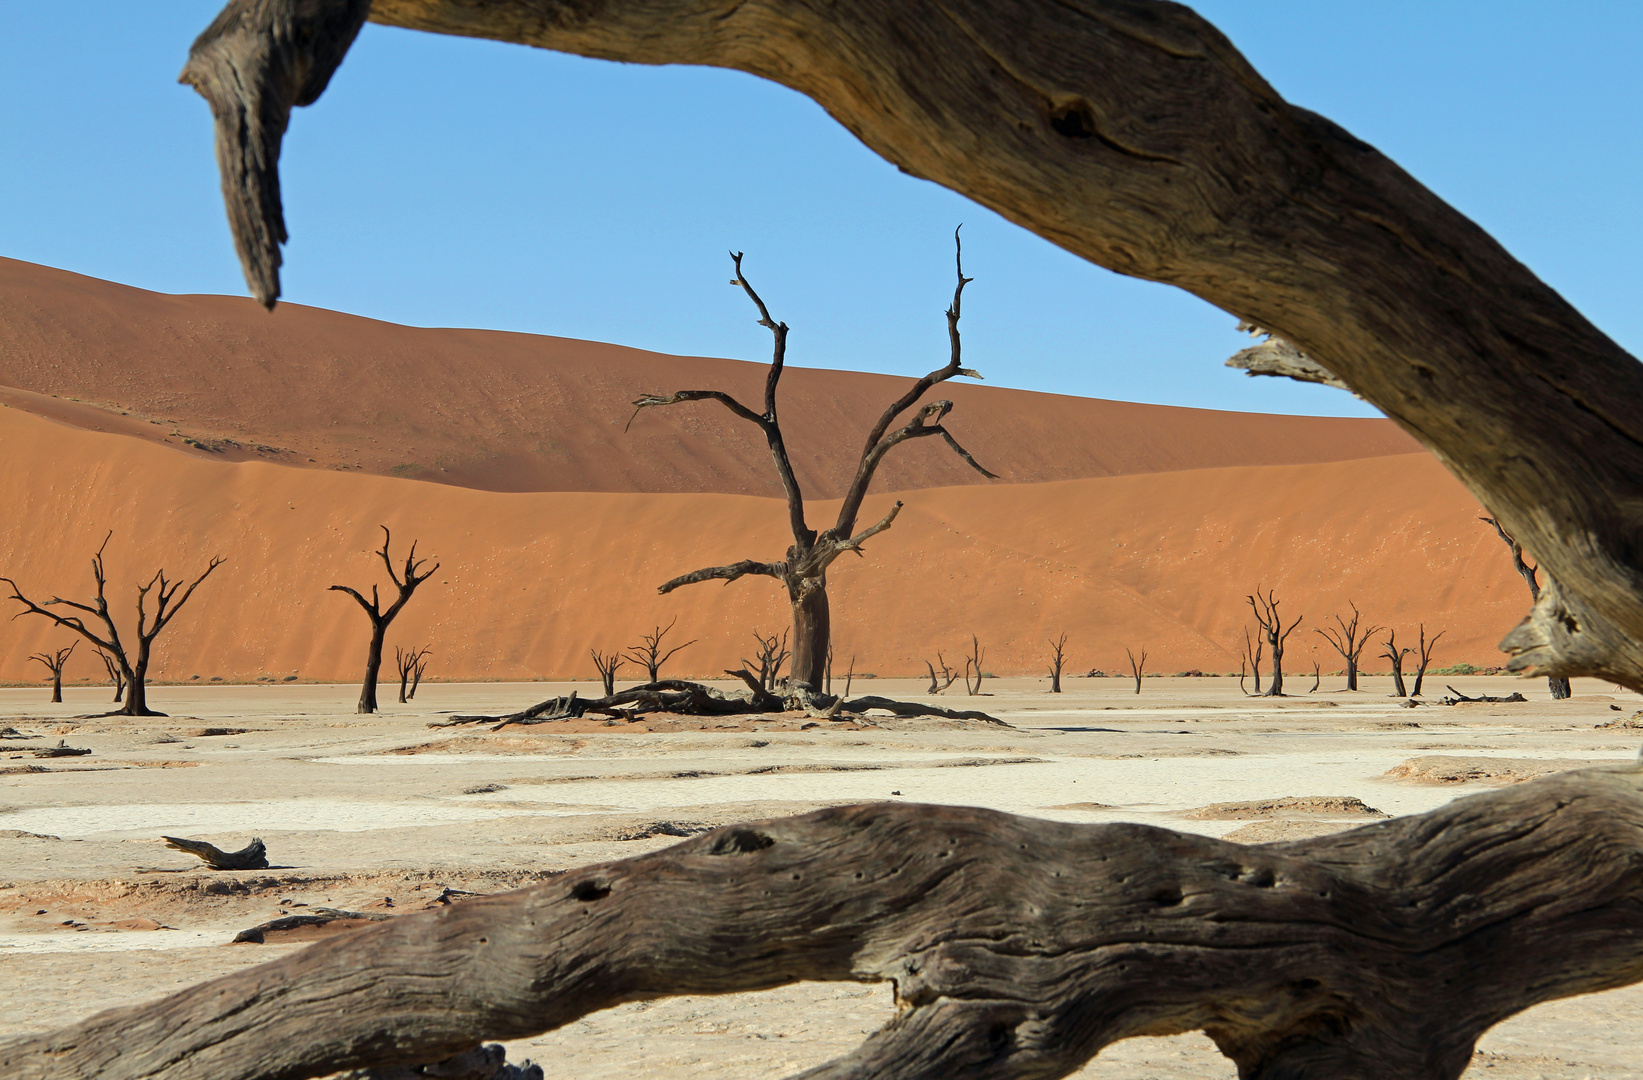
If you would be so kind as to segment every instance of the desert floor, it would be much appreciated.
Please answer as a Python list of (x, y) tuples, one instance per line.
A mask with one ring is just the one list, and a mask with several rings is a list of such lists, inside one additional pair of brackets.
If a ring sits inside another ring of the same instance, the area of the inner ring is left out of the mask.
[[(1362, 693), (1306, 692), (1311, 678), (1291, 682), (1291, 699), (1249, 700), (1231, 679), (1147, 679), (1140, 697), (1121, 679), (1068, 679), (1068, 693), (1053, 697), (1042, 680), (989, 680), (986, 697), (943, 695), (948, 706), (985, 709), (1014, 726), (882, 719), (873, 727), (799, 721), (618, 724), (590, 721), (507, 730), (428, 727), (455, 712), (505, 712), (571, 689), (574, 684), (436, 684), (370, 718), (352, 713), (356, 687), (315, 685), (153, 687), (150, 703), (174, 715), (147, 719), (73, 719), (105, 706), (107, 689), (69, 688), (65, 705), (45, 706), (40, 688), (0, 690), (0, 768), (0, 1037), (58, 1026), (110, 1006), (138, 1002), (311, 944), (273, 933), (264, 944), (229, 944), (238, 931), (309, 906), (391, 914), (422, 909), (447, 889), (486, 892), (524, 885), (570, 867), (640, 854), (715, 825), (844, 803), (890, 799), (971, 804), (1076, 822), (1136, 821), (1256, 843), (1364, 825), (1371, 814), (1299, 808), (1267, 812), (1207, 810), (1214, 803), (1349, 795), (1388, 815), (1421, 812), (1473, 791), (1583, 764), (1636, 759), (1643, 731), (1625, 724), (1643, 701), (1606, 685), (1578, 681), (1574, 701), (1550, 702), (1543, 681), (1437, 677), (1426, 689), (1528, 693), (1529, 703), (1400, 709), (1386, 678), (1366, 678)], [(554, 1075), (600, 1078), (781, 1076), (839, 1054), (891, 1015), (887, 986), (802, 984), (771, 992), (626, 1005), (510, 1047), (510, 1060), (534, 1059)], [(1487, 1033), (1469, 1075), (1516, 1078), (1643, 1077), (1643, 986), (1540, 1005)], [(1078, 1076), (1129, 1080), (1235, 1076), (1204, 1036), (1126, 1040), (1106, 1050)], [(216, 874), (159, 841), (161, 833), (209, 840), (228, 849), (264, 837), (275, 870)], [(917, 698), (923, 683), (879, 679), (864, 686), (873, 693)], [(32, 750), (63, 740), (92, 754), (37, 760)]]

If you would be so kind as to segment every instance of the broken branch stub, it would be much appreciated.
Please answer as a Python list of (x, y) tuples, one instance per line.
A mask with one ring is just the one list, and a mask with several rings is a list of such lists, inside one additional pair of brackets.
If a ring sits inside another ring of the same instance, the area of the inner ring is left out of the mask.
[(397, 918), (144, 1004), (114, 1008), (60, 1030), (0, 1044), (0, 1074), (24, 1080), (296, 1080), (344, 1069), (441, 1061), (485, 1039), (525, 1038), (623, 1001), (766, 989), (805, 980), (894, 981), (901, 1010), (854, 1051), (802, 1074), (810, 1080), (967, 1080), (1066, 1076), (1116, 1039), (1205, 1030), (1248, 1080), (1454, 1080), (1468, 1065), (1476, 1037), (1503, 1018), (1545, 1000), (1643, 981), (1643, 771), (1631, 766), (1570, 772), (1454, 801), (1431, 812), (1292, 843), (1249, 846), (1137, 824), (1075, 825), (957, 806), (871, 804), (719, 829), (655, 853), (576, 870), (534, 887)]
[(241, 870), (264, 869), (269, 867), (264, 842), (259, 838), (253, 838), (247, 846), (237, 851), (227, 852), (207, 842), (183, 838), (164, 836), (168, 848), (183, 851), (198, 857), (214, 870)]

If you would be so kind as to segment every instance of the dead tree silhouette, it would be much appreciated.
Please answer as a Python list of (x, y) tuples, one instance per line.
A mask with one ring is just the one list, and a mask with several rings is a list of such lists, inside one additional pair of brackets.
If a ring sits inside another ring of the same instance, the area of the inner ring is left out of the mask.
[[(980, 694), (983, 676), (982, 663), (986, 652), (979, 644), (979, 640), (976, 635), (972, 635), (972, 649), (965, 659), (964, 680), (968, 696), (976, 696)], [(974, 679), (973, 684), (971, 680), (972, 669)]]
[(593, 648), (590, 653), (594, 663), (599, 672), (604, 692), (607, 697), (614, 695), (615, 691), (615, 679), (617, 670), (623, 665), (625, 659), (620, 652), (604, 654)]
[(1438, 640), (1447, 631), (1441, 631), (1428, 640), (1425, 635), (1423, 622), (1419, 630), (1420, 635), (1418, 651), (1419, 661), (1419, 666), (1416, 673), (1410, 697), (1417, 697), (1421, 695), (1423, 680), (1431, 659), (1433, 649)]
[(1126, 651), (1135, 685), (1134, 693), (1140, 695), (1142, 688), (1142, 682), (1144, 674), (1144, 665), (1148, 656), (1144, 648), (1138, 658), (1126, 647)]
[(678, 620), (676, 616), (667, 626), (656, 626), (652, 632), (641, 636), (641, 644), (628, 646), (629, 651), (622, 658), (646, 669), (649, 683), (658, 683), (661, 666), (676, 653), (695, 643), (700, 639), (692, 639), (665, 652), (662, 651), (663, 640)]
[[(162, 567), (147, 582), (136, 587), (136, 639), (134, 656), (129, 651), (108, 608), (104, 555), (112, 530), (91, 560), (96, 593), (90, 604), (55, 597), (40, 604), (24, 596), (12, 578), (0, 577), (12, 589), (12, 598), (25, 606), (14, 618), (27, 613), (42, 616), (86, 639), (117, 664), (125, 685), (124, 707), (102, 715), (164, 716), (147, 706), (146, 681), (151, 664), (153, 644), (202, 583), (225, 560), (213, 556), (204, 572), (183, 588), (183, 582), (168, 580)], [(80, 615), (65, 615), (46, 609), (60, 607), (84, 613)], [(90, 615), (101, 627), (94, 631), (84, 619)], [(146, 608), (151, 594), (155, 602), (152, 614)]]
[(1346, 691), (1358, 691), (1358, 666), (1361, 653), (1371, 637), (1381, 627), (1371, 625), (1359, 630), (1360, 614), (1357, 608), (1349, 601), (1354, 616), (1349, 623), (1338, 614), (1334, 615), (1338, 627), (1318, 629), (1314, 631), (1324, 638), (1344, 658), (1347, 683)]
[[(1274, 590), (1269, 589), (1263, 598), (1259, 585), (1253, 595), (1246, 596), (1265, 642), (1271, 651), (1272, 663), (1272, 675), (1265, 696), (1284, 696), (1283, 685), (1283, 654), (1287, 638), (1303, 620), (1305, 616), (1298, 616), (1285, 628), (1279, 610), (1281, 602), (1276, 600)], [(1257, 695), (1259, 690), (1258, 658), (1257, 660)]]
[(1067, 634), (1063, 632), (1055, 639), (1048, 639), (1047, 643), (1050, 647), (1049, 672), (1052, 693), (1062, 693), (1061, 681), (1064, 664), (1064, 649), (1067, 639)]
[(375, 713), (378, 709), (377, 692), (385, 636), (389, 626), (405, 607), (416, 590), (441, 566), (437, 563), (423, 573), (420, 569), (427, 560), (416, 559), (416, 541), (412, 543), (401, 572), (397, 571), (390, 553), (391, 531), (383, 524), (384, 544), (376, 554), (380, 557), (397, 591), (397, 596), (385, 610), (381, 606), (377, 585), (373, 583), (369, 600), (360, 592), (348, 586), (333, 585), (327, 590), (346, 593), (357, 602), (370, 621), (371, 631), (357, 712), (361, 714)]
[(431, 645), (406, 651), (396, 645), (396, 669), (399, 680), (399, 690), (398, 701), (403, 704), (413, 699), (427, 664), (427, 658), (431, 650)]
[(916, 381), (910, 389), (886, 409), (867, 437), (854, 478), (847, 488), (834, 525), (818, 533), (807, 524), (803, 495), (793, 470), (778, 417), (777, 392), (785, 364), (788, 326), (773, 319), (765, 304), (742, 272), (742, 252), (731, 253), (736, 276), (731, 283), (741, 287), (757, 310), (759, 324), (771, 332), (774, 344), (760, 413), (748, 408), (729, 394), (714, 390), (686, 390), (667, 395), (645, 394), (634, 400), (635, 416), (644, 409), (706, 400), (718, 402), (738, 417), (757, 426), (767, 441), (786, 502), (793, 543), (782, 560), (767, 562), (745, 559), (736, 563), (702, 569), (669, 580), (658, 588), (663, 595), (683, 586), (712, 580), (733, 581), (749, 575), (772, 577), (785, 585), (792, 612), (792, 683), (816, 694), (822, 689), (831, 631), (831, 618), (827, 592), (827, 570), (846, 551), (862, 555), (862, 544), (891, 527), (903, 504), (898, 499), (880, 521), (856, 533), (857, 520), (874, 475), (889, 451), (911, 439), (938, 436), (961, 458), (984, 476), (997, 478), (979, 465), (941, 423), (954, 405), (942, 399), (923, 405), (906, 424), (892, 431), (890, 427), (932, 387), (958, 375), (980, 378), (976, 371), (962, 367), (959, 328), (962, 291), (970, 280), (962, 275), (961, 248), (955, 258), (959, 278), (947, 315), (950, 357), (947, 364)]
[[(1539, 565), (1532, 567), (1525, 562), (1523, 548), (1505, 529), (1496, 518), (1486, 516), (1479, 519), (1492, 526), (1510, 551), (1514, 568), (1527, 585), (1532, 601), (1538, 602), (1543, 591), (1538, 578)], [(1565, 700), (1572, 697), (1572, 688), (1569, 677), (1553, 675), (1548, 677), (1548, 688), (1552, 699)]]
[(781, 670), (791, 655), (787, 646), (787, 632), (783, 631), (779, 638), (773, 633), (767, 637), (754, 630), (753, 635), (758, 645), (755, 661), (742, 660), (744, 667), (754, 674), (760, 687), (766, 691), (774, 691), (781, 677)]
[(1395, 630), (1388, 628), (1388, 638), (1383, 643), (1384, 649), (1382, 656), (1390, 662), (1394, 686), (1394, 697), (1410, 697), (1407, 691), (1402, 668), (1404, 658), (1416, 651), (1408, 648), (1399, 648), (1395, 643)]
[(114, 659), (100, 648), (97, 650), (99, 658), (105, 666), (110, 682), (114, 688), (113, 701), (118, 702), (123, 699), (125, 688), (125, 681), (124, 672)]
[(62, 703), (62, 679), (64, 666), (78, 644), (77, 640), (67, 647), (59, 649), (54, 652), (43, 652), (30, 655), (27, 660), (41, 663), (50, 671), (52, 679), (52, 692), (51, 703)]

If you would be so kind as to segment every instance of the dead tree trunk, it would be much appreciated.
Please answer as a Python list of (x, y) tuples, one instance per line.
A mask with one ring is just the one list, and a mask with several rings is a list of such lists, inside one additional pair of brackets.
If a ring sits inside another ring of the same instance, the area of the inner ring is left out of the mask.
[(389, 626), (409, 601), (417, 588), (440, 568), (438, 563), (424, 572), (419, 572), (425, 560), (418, 560), (415, 555), (416, 545), (414, 540), (404, 562), (403, 575), (397, 570), (390, 555), (391, 533), (384, 524), (384, 545), (376, 554), (381, 558), (397, 591), (397, 597), (385, 610), (381, 607), (377, 585), (372, 584), (369, 602), (360, 591), (347, 586), (331, 585), (328, 591), (344, 592), (356, 600), (370, 621), (371, 630), (357, 713), (370, 714), (378, 710), (377, 691), (385, 635)]
[(1137, 824), (1067, 824), (966, 807), (877, 803), (722, 828), (643, 856), (576, 869), (532, 887), (397, 917), (145, 1003), (116, 1007), (55, 1031), (0, 1043), (0, 1071), (11, 1080), (292, 1080), (346, 1069), (435, 1063), (487, 1039), (523, 1039), (621, 1002), (768, 989), (807, 980), (893, 982), (899, 1009), (857, 1048), (803, 1074), (813, 1080), (1002, 1080), (1067, 1076), (1118, 1039), (1205, 1030), (1246, 1080), (1456, 1080), (1469, 1065), (1477, 1037), (1504, 1018), (1541, 1002), (1643, 981), (1643, 861), (1613, 855), (1643, 848), (1643, 773), (1624, 767), (1567, 773), (1454, 800), (1430, 812), (1291, 843), (1249, 846)]
[(597, 650), (589, 650), (592, 658), (599, 672), (605, 696), (609, 697), (615, 694), (615, 681), (616, 673), (625, 660), (621, 653), (602, 654)]
[[(38, 604), (24, 596), (12, 579), (0, 577), (12, 589), (12, 598), (25, 605), (21, 614), (38, 614), (82, 636), (116, 664), (125, 688), (124, 706), (107, 715), (162, 716), (148, 707), (146, 699), (146, 681), (151, 662), (153, 644), (161, 632), (188, 601), (197, 587), (225, 560), (213, 556), (204, 572), (182, 589), (182, 583), (169, 580), (162, 568), (147, 582), (136, 587), (137, 630), (134, 656), (129, 652), (110, 613), (106, 597), (106, 576), (103, 557), (111, 531), (93, 557), (92, 564), (96, 592), (91, 604), (56, 597)], [(101, 624), (97, 630), (89, 628), (82, 615), (64, 615), (46, 609), (59, 606), (94, 617)], [(146, 606), (152, 593), (155, 603), (151, 618)]]
[(1136, 695), (1141, 695), (1142, 682), (1144, 675), (1144, 665), (1148, 655), (1144, 648), (1138, 659), (1127, 647), (1126, 652), (1131, 669), (1135, 685), (1134, 691)]
[(1360, 635), (1359, 629), (1360, 615), (1354, 604), (1348, 601), (1353, 611), (1353, 619), (1348, 623), (1337, 613), (1334, 617), (1338, 628), (1327, 628), (1315, 630), (1344, 658), (1347, 682), (1346, 691), (1358, 691), (1358, 665), (1360, 655), (1373, 633), (1381, 628), (1377, 626), (1364, 627)]
[(933, 386), (959, 375), (980, 378), (976, 372), (962, 367), (959, 326), (961, 293), (967, 281), (957, 258), (958, 282), (947, 317), (950, 346), (950, 362), (916, 382), (902, 397), (888, 407), (870, 433), (834, 525), (818, 534), (807, 525), (803, 496), (791, 465), (777, 412), (777, 390), (784, 368), (788, 326), (775, 320), (742, 271), (742, 252), (731, 253), (736, 275), (732, 283), (742, 288), (759, 313), (759, 324), (773, 333), (773, 356), (764, 387), (763, 412), (755, 412), (724, 391), (688, 390), (664, 396), (648, 394), (635, 399), (635, 417), (644, 408), (707, 400), (715, 401), (759, 428), (766, 439), (786, 501), (793, 543), (783, 560), (769, 563), (750, 560), (699, 570), (670, 580), (658, 588), (662, 595), (682, 586), (710, 580), (732, 581), (748, 575), (762, 575), (781, 580), (787, 591), (793, 617), (791, 676), (794, 685), (812, 693), (821, 691), (832, 632), (825, 577), (831, 564), (846, 551), (861, 554), (862, 543), (890, 527), (903, 505), (898, 500), (879, 522), (857, 533), (856, 524), (869, 487), (882, 460), (894, 447), (910, 439), (939, 436), (966, 462), (988, 478), (997, 478), (979, 465), (941, 423), (953, 405), (944, 399), (923, 405), (905, 425), (891, 432), (891, 425)]
[(698, 639), (692, 639), (663, 653), (662, 645), (666, 635), (673, 627), (677, 621), (676, 617), (666, 626), (656, 626), (652, 633), (640, 636), (642, 644), (629, 646), (629, 652), (623, 655), (623, 659), (634, 663), (647, 669), (650, 684), (660, 681), (660, 669), (665, 662), (678, 652), (697, 642)]
[(406, 651), (396, 645), (396, 669), (399, 679), (399, 703), (406, 703), (413, 697), (426, 663), (426, 658), (431, 650), (431, 645)]
[[(1538, 577), (1539, 566), (1529, 567), (1524, 560), (1522, 546), (1507, 532), (1497, 519), (1484, 516), (1481, 520), (1491, 525), (1510, 550), (1514, 568), (1524, 580), (1529, 590), (1532, 601), (1539, 602), (1542, 590)], [(1565, 676), (1553, 675), (1548, 677), (1548, 687), (1551, 697), (1556, 700), (1565, 700), (1572, 697), (1572, 688), (1569, 678)]]
[[(982, 664), (984, 656), (984, 650), (980, 647), (978, 638), (972, 634), (972, 651), (965, 659), (965, 684), (968, 696), (979, 696), (983, 677)], [(971, 680), (972, 667), (974, 678), (973, 684)]]
[[(1240, 690), (1246, 693), (1246, 696), (1262, 696), (1261, 662), (1264, 651), (1264, 638), (1258, 634), (1252, 639), (1246, 627), (1244, 632), (1245, 646), (1241, 659), (1240, 680)], [(1243, 675), (1246, 665), (1253, 672), (1254, 694), (1250, 695), (1243, 689)]]
[[(1246, 596), (1265, 642), (1271, 649), (1273, 666), (1271, 680), (1264, 696), (1284, 696), (1282, 660), (1286, 639), (1305, 617), (1299, 615), (1285, 628), (1279, 610), (1281, 602), (1276, 601), (1274, 591), (1269, 589), (1263, 598), (1259, 585), (1253, 595)], [(1259, 693), (1259, 677), (1257, 668), (1257, 693)]]
[(1390, 661), (1394, 683), (1394, 697), (1408, 697), (1402, 669), (1403, 659), (1415, 651), (1411, 649), (1397, 647), (1395, 643), (1395, 630), (1389, 629), (1382, 656)]
[(1419, 663), (1410, 695), (1411, 698), (1421, 696), (1424, 676), (1429, 665), (1433, 650), (1437, 641), (1447, 631), (1441, 631), (1428, 640), (1424, 633), (1424, 623), (1420, 627), (1420, 634), (1418, 651)]
[(125, 686), (125, 677), (124, 672), (114, 659), (100, 649), (98, 654), (105, 667), (114, 690), (112, 701), (120, 702), (124, 696)]
[(1064, 632), (1056, 639), (1049, 639), (1050, 655), (1049, 674), (1051, 681), (1051, 693), (1062, 693), (1061, 677), (1064, 665), (1064, 648), (1068, 635)]
[(59, 649), (54, 652), (44, 652), (31, 655), (28, 660), (41, 663), (50, 671), (52, 679), (52, 692), (51, 703), (62, 703), (62, 679), (64, 666), (79, 642), (73, 642), (66, 648)]

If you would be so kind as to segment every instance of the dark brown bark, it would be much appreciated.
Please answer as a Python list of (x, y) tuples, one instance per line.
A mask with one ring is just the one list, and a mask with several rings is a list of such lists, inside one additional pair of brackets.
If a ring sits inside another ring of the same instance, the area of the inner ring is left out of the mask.
[[(168, 580), (162, 567), (148, 582), (136, 586), (136, 632), (135, 655), (130, 654), (108, 608), (103, 554), (112, 535), (112, 530), (91, 559), (96, 592), (90, 604), (54, 597), (40, 605), (24, 596), (12, 579), (0, 577), (12, 589), (12, 598), (25, 605), (22, 613), (42, 616), (90, 641), (105, 657), (105, 663), (117, 663), (126, 690), (123, 708), (104, 715), (165, 716), (150, 709), (146, 701), (146, 680), (151, 661), (152, 647), (158, 636), (192, 596), (195, 590), (224, 560), (213, 556), (205, 571), (183, 589), (183, 582)], [(60, 606), (83, 615), (64, 615), (46, 609)], [(95, 631), (84, 621), (84, 614), (94, 617), (101, 626)], [(151, 615), (147, 607), (151, 593), (155, 604)]]
[(736, 275), (732, 283), (742, 288), (759, 313), (759, 324), (770, 330), (773, 340), (772, 358), (765, 385), (762, 412), (756, 412), (723, 391), (688, 390), (666, 395), (646, 394), (635, 400), (635, 417), (642, 409), (699, 401), (715, 401), (760, 428), (767, 441), (786, 502), (793, 543), (782, 562), (767, 563), (750, 560), (694, 571), (666, 582), (658, 589), (662, 595), (682, 586), (710, 580), (732, 581), (751, 575), (775, 577), (786, 586), (793, 615), (791, 680), (795, 686), (819, 693), (825, 682), (831, 627), (826, 591), (826, 574), (830, 564), (847, 551), (862, 555), (862, 543), (891, 527), (903, 504), (897, 500), (882, 520), (857, 534), (855, 530), (862, 504), (879, 464), (894, 447), (911, 439), (939, 436), (965, 461), (988, 478), (997, 478), (977, 463), (942, 424), (953, 402), (941, 400), (924, 404), (903, 427), (891, 431), (892, 425), (935, 385), (960, 375), (979, 379), (976, 371), (962, 367), (959, 325), (963, 287), (972, 279), (964, 277), (955, 231), (957, 287), (946, 315), (950, 348), (949, 364), (923, 377), (886, 409), (868, 435), (855, 476), (845, 494), (835, 525), (818, 533), (807, 525), (802, 492), (793, 473), (778, 416), (777, 393), (784, 366), (788, 326), (773, 319), (761, 298), (742, 272), (742, 252), (731, 253)]
[(1147, 656), (1145, 649), (1143, 649), (1138, 659), (1127, 647), (1126, 651), (1135, 685), (1134, 693), (1140, 695), (1142, 688), (1142, 682), (1144, 675), (1144, 666)]
[(1371, 637), (1380, 627), (1371, 625), (1359, 630), (1360, 614), (1353, 603), (1349, 602), (1354, 616), (1349, 623), (1338, 614), (1333, 616), (1337, 624), (1336, 628), (1326, 628), (1314, 630), (1344, 657), (1347, 683), (1346, 691), (1358, 691), (1358, 666), (1361, 653)]
[[(1282, 602), (1276, 600), (1274, 590), (1269, 590), (1264, 597), (1258, 585), (1253, 595), (1246, 596), (1260, 630), (1260, 635), (1271, 650), (1272, 658), (1272, 673), (1268, 688), (1263, 696), (1285, 696), (1283, 689), (1283, 654), (1287, 638), (1303, 620), (1305, 616), (1297, 616), (1286, 628), (1279, 610)], [(1257, 694), (1260, 694), (1258, 660), (1257, 654)]]
[(437, 562), (425, 572), (420, 572), (426, 560), (416, 559), (416, 541), (412, 543), (401, 572), (397, 571), (390, 553), (391, 532), (384, 524), (384, 545), (376, 554), (380, 557), (397, 591), (396, 599), (385, 609), (381, 607), (378, 586), (373, 583), (369, 600), (360, 592), (348, 586), (333, 585), (327, 590), (343, 592), (355, 599), (370, 621), (371, 627), (361, 693), (357, 708), (359, 714), (371, 714), (378, 710), (377, 692), (385, 635), (389, 626), (410, 600), (416, 589), (440, 568)]
[(589, 651), (599, 672), (605, 696), (609, 697), (615, 693), (615, 679), (617, 670), (623, 665), (625, 659), (620, 652), (604, 654), (595, 649)]
[[(1539, 566), (1531, 567), (1524, 560), (1522, 547), (1495, 518), (1483, 517), (1481, 520), (1491, 525), (1510, 550), (1514, 568), (1526, 583), (1533, 601), (1539, 602), (1542, 591), (1538, 578)], [(1548, 687), (1551, 697), (1556, 700), (1565, 700), (1572, 697), (1572, 687), (1568, 676), (1552, 675), (1548, 677)]]
[(1415, 651), (1408, 648), (1399, 648), (1395, 643), (1395, 630), (1389, 629), (1387, 640), (1383, 643), (1384, 649), (1382, 656), (1390, 662), (1394, 684), (1394, 697), (1409, 697), (1403, 675), (1402, 666), (1404, 658)]
[(27, 660), (41, 663), (49, 669), (52, 679), (52, 703), (62, 703), (62, 679), (64, 666), (79, 642), (73, 642), (67, 647), (49, 653), (45, 652), (30, 655)]
[[(1264, 637), (1258, 633), (1252, 640), (1247, 628), (1244, 632), (1245, 646), (1241, 657), (1240, 680), (1240, 690), (1249, 696), (1262, 696), (1261, 662), (1264, 652)], [(1244, 681), (1246, 667), (1253, 672), (1254, 688), (1254, 695), (1244, 690)]]
[(108, 654), (99, 649), (98, 656), (104, 665), (114, 690), (113, 701), (118, 702), (122, 700), (125, 688), (125, 678), (123, 670)]
[(1050, 650), (1049, 675), (1051, 679), (1051, 693), (1062, 693), (1061, 677), (1064, 665), (1064, 649), (1068, 635), (1064, 632), (1056, 639), (1048, 639)]
[(983, 676), (982, 662), (985, 650), (980, 646), (978, 637), (972, 634), (972, 650), (965, 660), (965, 683), (967, 694), (971, 696), (979, 695)]
[(1410, 694), (1411, 698), (1421, 696), (1423, 680), (1431, 659), (1435, 645), (1446, 631), (1441, 631), (1428, 640), (1424, 632), (1424, 624), (1421, 623), (1419, 633), (1419, 643), (1417, 651), (1419, 662)]
[(214, 870), (240, 870), (265, 869), (269, 867), (264, 842), (259, 838), (254, 838), (243, 848), (229, 853), (205, 841), (163, 836), (167, 847), (195, 855)]
[(406, 703), (413, 698), (426, 664), (432, 646), (426, 646), (408, 651), (396, 646), (396, 669), (399, 679), (399, 703)]
[(900, 1010), (854, 1051), (802, 1074), (810, 1080), (996, 1080), (1065, 1076), (1117, 1039), (1205, 1030), (1248, 1080), (1455, 1080), (1469, 1064), (1477, 1036), (1506, 1017), (1540, 1002), (1643, 981), (1643, 861), (1622, 855), (1643, 848), (1643, 773), (1627, 767), (1567, 773), (1453, 801), (1434, 811), (1297, 842), (1248, 846), (1136, 824), (1074, 825), (957, 806), (871, 804), (719, 829), (658, 852), (574, 871), (534, 887), (395, 918), (150, 1002), (111, 1009), (64, 1028), (0, 1044), (0, 1073), (16, 1080), (294, 1080), (348, 1068), (437, 1062), (481, 1040), (528, 1037), (624, 1001), (766, 989), (806, 980), (893, 981)]
[(645, 668), (651, 684), (659, 683), (661, 666), (676, 653), (693, 644), (700, 639), (693, 639), (664, 652), (662, 646), (666, 635), (673, 627), (677, 621), (676, 617), (666, 626), (656, 626), (652, 633), (641, 636), (641, 644), (628, 646), (630, 651), (622, 658)]

